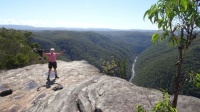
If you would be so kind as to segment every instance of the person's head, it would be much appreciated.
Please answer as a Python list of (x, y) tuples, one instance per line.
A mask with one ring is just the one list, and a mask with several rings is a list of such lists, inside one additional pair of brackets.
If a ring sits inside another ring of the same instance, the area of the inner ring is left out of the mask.
[(54, 53), (55, 51), (54, 47), (53, 49), (52, 47), (50, 50), (51, 53)]

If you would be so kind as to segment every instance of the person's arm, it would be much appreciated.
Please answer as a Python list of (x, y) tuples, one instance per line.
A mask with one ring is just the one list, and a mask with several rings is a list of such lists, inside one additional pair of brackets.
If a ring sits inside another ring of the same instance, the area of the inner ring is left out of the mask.
[(43, 55), (48, 57), (48, 52), (47, 54), (44, 50), (43, 52)]
[(63, 51), (62, 51), (56, 55), (58, 56), (62, 55), (65, 51), (64, 49)]
[(64, 50), (59, 53), (62, 54), (66, 51)]

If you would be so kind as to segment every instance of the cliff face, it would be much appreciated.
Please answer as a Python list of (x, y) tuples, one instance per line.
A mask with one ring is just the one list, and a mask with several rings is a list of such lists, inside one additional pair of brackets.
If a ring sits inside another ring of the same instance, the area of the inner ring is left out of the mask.
[[(54, 80), (54, 75), (52, 74), (51, 78), (51, 82), (47, 82), (46, 78), (48, 69), (46, 64), (38, 64), (12, 70), (0, 72), (0, 91), (7, 89), (12, 89), (13, 93), (10, 95), (4, 97), (0, 97), (0, 110), (3, 112), (19, 112), (17, 111), (26, 112), (78, 112), (76, 111), (85, 112), (126, 112), (136, 112), (136, 105), (141, 104), (147, 109), (151, 109), (154, 104), (162, 99), (162, 93), (156, 90), (139, 87), (122, 79), (106, 76), (101, 74), (98, 69), (84, 61), (74, 61), (70, 62), (58, 61), (58, 73), (59, 79)], [(178, 110), (181, 112), (199, 112), (200, 108), (200, 99), (192, 97), (186, 96), (179, 96), (178, 105)], [(59, 85), (63, 87), (63, 89), (55, 91), (51, 89)]]

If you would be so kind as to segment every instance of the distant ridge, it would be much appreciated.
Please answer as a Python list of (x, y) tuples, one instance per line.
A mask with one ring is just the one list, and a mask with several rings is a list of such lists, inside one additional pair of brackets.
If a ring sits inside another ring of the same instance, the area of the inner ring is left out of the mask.
[(101, 28), (73, 28), (57, 27), (37, 27), (26, 25), (0, 25), (0, 28), (2, 28), (2, 27), (10, 29), (23, 30), (39, 31), (40, 30), (55, 30), (53, 31), (58, 30), (63, 30), (78, 31), (140, 31), (144, 32), (142, 31), (148, 32), (146, 31), (150, 32), (154, 32), (157, 30), (150, 30), (136, 29), (132, 29), (128, 30), (127, 28), (127, 30), (123, 29), (117, 29)]

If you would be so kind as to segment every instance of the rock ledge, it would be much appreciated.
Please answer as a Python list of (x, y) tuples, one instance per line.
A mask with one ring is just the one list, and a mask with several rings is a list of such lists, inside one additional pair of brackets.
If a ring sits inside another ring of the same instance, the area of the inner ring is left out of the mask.
[[(58, 61), (58, 71), (59, 79), (55, 80), (53, 74), (51, 77), (51, 82), (49, 83), (46, 82), (47, 70), (48, 72), (47, 64), (38, 64), (16, 69), (5, 71), (0, 71), (0, 91), (10, 88), (13, 90), (13, 94), (4, 97), (0, 97), (0, 110), (3, 112), (16, 112), (14, 111), (23, 112), (79, 112), (77, 111), (84, 112), (136, 112), (136, 105), (141, 104), (147, 109), (151, 109), (153, 105), (162, 99), (162, 94), (159, 90), (150, 89), (139, 87), (131, 83), (119, 78), (106, 76), (101, 74), (98, 69), (84, 61), (74, 61), (70, 62)], [(200, 99), (192, 97), (179, 95), (178, 104), (178, 111), (183, 112), (199, 112), (200, 108)], [(56, 85), (61, 85), (65, 88), (57, 91), (52, 90)], [(36, 89), (39, 88), (39, 91)]]

